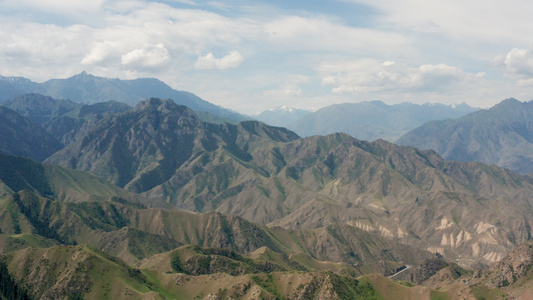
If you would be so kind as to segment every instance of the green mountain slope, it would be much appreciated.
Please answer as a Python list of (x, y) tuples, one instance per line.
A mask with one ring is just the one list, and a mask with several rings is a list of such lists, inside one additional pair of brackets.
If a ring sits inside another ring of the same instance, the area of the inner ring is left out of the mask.
[(119, 197), (129, 199), (142, 199), (140, 197), (117, 187), (104, 180), (93, 175), (74, 170), (67, 169), (53, 165), (37, 163), (29, 158), (0, 154), (0, 191), (4, 191), (2, 195), (7, 195), (24, 190), (32, 191), (42, 196), (62, 201), (75, 202), (93, 200), (101, 200), (108, 199), (112, 197)]
[(94, 202), (70, 203), (55, 201), (40, 197), (31, 192), (23, 191), (6, 198), (0, 205), (0, 231), (5, 234), (37, 234), (63, 244), (89, 244), (129, 262), (134, 262), (152, 255), (171, 250), (183, 244), (192, 244), (204, 247), (227, 248), (240, 253), (249, 253), (265, 246), (276, 252), (286, 254), (304, 253), (318, 260), (335, 262), (371, 264), (382, 260), (413, 263), (430, 256), (428, 252), (420, 251), (350, 226), (332, 225), (324, 229), (289, 231), (280, 228), (274, 229), (253, 224), (238, 217), (226, 216), (218, 213), (196, 214), (179, 210), (148, 209), (139, 204), (118, 200)]
[(429, 122), (407, 133), (398, 140), (398, 144), (414, 146), (421, 149), (433, 149), (442, 155), (445, 159), (461, 161), (479, 161), (489, 164), (495, 164), (523, 174), (533, 173), (533, 126), (530, 122), (533, 118), (533, 102), (520, 102), (514, 99), (508, 99), (489, 109), (476, 112), (455, 120), (449, 120)]
[[(0, 270), (4, 280), (8, 276), (11, 282), (27, 289), (27, 293), (33, 298), (48, 299), (190, 299), (198, 298), (237, 299), (393, 299), (389, 297), (383, 298), (374, 288), (371, 282), (389, 281), (382, 277), (378, 279), (364, 277), (357, 279), (353, 277), (339, 275), (329, 272), (314, 273), (292, 272), (280, 272), (240, 275), (234, 276), (224, 273), (195, 276), (180, 274), (168, 274), (152, 269), (139, 269), (130, 267), (122, 261), (88, 246), (58, 246), (45, 249), (29, 248), (5, 255), (0, 261)], [(409, 294), (408, 288), (397, 285), (394, 290)]]
[[(178, 262), (172, 263), (172, 258), (160, 263), (157, 267), (151, 266), (131, 267), (119, 259), (108, 255), (90, 246), (81, 245), (77, 246), (59, 246), (43, 249), (29, 248), (0, 256), (0, 273), (3, 279), (0, 283), (0, 294), (9, 292), (15, 289), (34, 298), (49, 299), (71, 299), (75, 298), (92, 299), (482, 299), (499, 299), (507, 295), (524, 299), (528, 291), (517, 286), (501, 290), (481, 283), (465, 284), (465, 280), (472, 280), (471, 276), (462, 276), (449, 282), (444, 279), (446, 268), (433, 277), (448, 282), (439, 287), (417, 286), (409, 282), (397, 282), (377, 274), (356, 277), (348, 275), (340, 275), (329, 271), (323, 272), (279, 271), (237, 274), (231, 275), (226, 272), (220, 272), (197, 275), (192, 275), (167, 269), (178, 268)], [(232, 271), (242, 270), (244, 262), (257, 266), (258, 261), (233, 256), (236, 260), (223, 255), (232, 254), (221, 249), (187, 247), (175, 250), (171, 255), (186, 255), (188, 250), (194, 248), (203, 254), (194, 253), (188, 260), (202, 259), (202, 263), (195, 266), (195, 270), (207, 270), (214, 267), (220, 270), (230, 266)], [(224, 254), (220, 255), (206, 254), (206, 252)]]

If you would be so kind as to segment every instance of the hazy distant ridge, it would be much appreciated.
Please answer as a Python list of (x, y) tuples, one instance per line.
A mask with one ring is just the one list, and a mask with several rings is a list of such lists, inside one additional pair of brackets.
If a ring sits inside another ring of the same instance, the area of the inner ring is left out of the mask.
[(459, 117), (479, 109), (464, 104), (456, 105), (447, 105), (435, 103), (418, 104), (406, 103), (388, 105), (381, 101), (366, 101), (359, 103), (352, 103), (336, 104), (328, 106), (306, 115), (286, 126), (301, 136), (324, 135), (339, 132), (343, 132), (362, 140), (372, 141), (380, 138), (393, 142), (406, 132), (423, 124), (428, 121)]
[(152, 97), (156, 97), (165, 99), (170, 98), (179, 104), (184, 105), (196, 111), (206, 111), (222, 117), (230, 118), (238, 121), (246, 119), (244, 116), (206, 101), (191, 93), (182, 91), (177, 91), (158, 79), (152, 78), (141, 78), (130, 80), (113, 79), (95, 76), (84, 72), (65, 79), (52, 79), (42, 83), (35, 83), (28, 79), (20, 77), (6, 77), (0, 76), (0, 103), (18, 96), (31, 93), (39, 93), (57, 99), (68, 99), (72, 101), (87, 104), (93, 104), (99, 102), (116, 101), (123, 102), (132, 106), (143, 100)]
[(522, 173), (533, 173), (533, 101), (523, 102), (511, 98), (504, 101), (487, 110), (483, 110), (470, 114), (458, 119), (429, 122), (407, 133), (398, 140), (398, 144), (414, 146), (421, 149), (433, 149), (447, 159), (462, 161), (479, 161), (489, 164), (495, 164)]

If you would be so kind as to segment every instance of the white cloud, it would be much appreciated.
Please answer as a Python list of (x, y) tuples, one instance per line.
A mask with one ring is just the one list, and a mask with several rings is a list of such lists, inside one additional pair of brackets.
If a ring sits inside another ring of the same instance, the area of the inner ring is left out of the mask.
[(212, 53), (208, 53), (207, 55), (199, 57), (194, 67), (199, 70), (223, 70), (231, 68), (236, 68), (244, 61), (244, 57), (240, 53), (236, 51), (232, 51), (227, 55), (219, 59), (216, 58)]
[(351, 27), (338, 23), (338, 21), (322, 17), (313, 16), (309, 17), (295, 16), (283, 16), (265, 24), (264, 30), (267, 35), (267, 43), (269, 43), (273, 51), (326, 51), (331, 52), (340, 51), (352, 53), (352, 54), (363, 51), (367, 53), (387, 52), (407, 45), (408, 39), (398, 34), (377, 30), (365, 28), (357, 28)]
[(343, 0), (348, 2), (361, 3), (376, 8), (380, 11), (378, 19), (381, 26), (393, 30), (406, 30), (410, 31), (442, 34), (457, 38), (463, 38), (493, 42), (505, 40), (521, 41), (524, 37), (532, 34), (533, 28), (529, 26), (531, 18), (530, 13), (533, 9), (533, 2), (519, 0), (497, 1), (475, 0), (465, 1), (461, 0), (433, 1), (407, 0), (403, 1), (389, 0)]
[(533, 50), (529, 49), (522, 49), (514, 48), (509, 52), (505, 55), (500, 55), (493, 59), (491, 64), (494, 66), (499, 66), (504, 68), (504, 73), (512, 77), (516, 77), (520, 78), (533, 76)]
[(146, 45), (142, 48), (134, 50), (122, 56), (121, 61), (122, 65), (130, 67), (155, 68), (163, 66), (170, 58), (168, 51), (162, 43), (155, 45)]
[(274, 90), (270, 90), (266, 91), (262, 94), (269, 97), (273, 96), (278, 97), (282, 96), (283, 97), (301, 97), (303, 94), (303, 92), (299, 85), (298, 85), (294, 83), (285, 83), (284, 85), (279, 88), (281, 89)]
[(95, 46), (91, 50), (90, 52), (85, 55), (81, 62), (82, 64), (87, 65), (99, 64), (98, 65), (113, 63), (110, 60), (117, 57), (117, 53), (118, 51), (116, 42), (106, 41), (102, 42), (97, 42)]
[(94, 12), (98, 11), (101, 7), (105, 0), (93, 0), (89, 1), (85, 0), (71, 0), (67, 1), (61, 0), (17, 0), (18, 5), (22, 5), (28, 8), (32, 8), (46, 12), (57, 13), (63, 13)]
[(319, 71), (325, 74), (322, 81), (322, 85), (331, 86), (333, 93), (340, 94), (346, 93), (353, 94), (372, 92), (388, 91), (403, 92), (437, 92), (448, 91), (454, 86), (472, 83), (480, 80), (484, 75), (484, 73), (473, 74), (465, 72), (459, 68), (450, 66), (445, 64), (431, 65), (422, 65), (418, 67), (410, 67), (402, 64), (398, 64), (390, 61), (380, 62), (374, 59), (364, 59), (355, 61), (346, 61), (330, 63), (324, 63), (318, 67)]
[[(373, 99), (401, 99), (407, 101), (417, 97), (430, 101), (432, 96), (450, 99), (450, 103), (470, 100), (496, 101), (509, 97), (531, 97), (533, 72), (532, 50), (526, 50), (533, 35), (529, 13), (533, 8), (533, 3), (510, 0), (505, 2), (472, 0), (468, 2), (456, 0), (445, 1), (341, 0), (362, 3), (375, 9), (361, 21), (341, 18), (347, 13), (326, 16), (316, 9), (312, 11), (301, 3), (301, 9), (285, 10), (272, 3), (268, 4), (220, 1), (215, 3), (186, 0), (168, 0), (161, 2), (146, 0), (75, 0), (71, 1), (53, 0), (0, 0), (0, 69), (3, 75), (23, 76), (38, 80), (70, 76), (83, 70), (102, 76), (125, 78), (142, 77), (158, 77), (177, 88), (208, 96), (206, 100), (239, 110), (246, 105), (253, 112), (256, 105), (273, 106), (273, 101), (303, 107), (310, 101), (317, 107), (340, 101), (345, 102)], [(482, 77), (488, 61), (499, 53), (506, 53), (492, 60), (491, 65), (501, 67), (509, 77), (503, 78), (497, 69), (488, 69), (490, 79)], [(192, 9), (180, 9), (173, 2), (189, 3)], [(221, 70), (240, 67), (230, 72), (200, 72), (196, 70)], [(330, 61), (315, 68), (320, 61)], [(306, 76), (287, 76), (296, 73)], [(356, 59), (369, 56), (373, 59)]]
[(279, 89), (272, 90), (268, 90), (263, 93), (265, 96), (272, 97), (272, 96), (289, 98), (290, 97), (303, 97), (303, 91), (300, 85), (309, 83), (311, 79), (307, 76), (301, 75), (290, 75), (280, 87)]

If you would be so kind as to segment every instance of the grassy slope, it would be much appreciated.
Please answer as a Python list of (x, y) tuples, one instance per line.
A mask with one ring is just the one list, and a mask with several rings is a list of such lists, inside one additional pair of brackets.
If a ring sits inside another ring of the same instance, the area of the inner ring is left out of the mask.
[(119, 197), (127, 199), (137, 200), (141, 198), (133, 194), (111, 184), (105, 180), (90, 174), (74, 170), (63, 168), (55, 165), (38, 163), (28, 158), (0, 154), (0, 195), (6, 195), (23, 190), (31, 190), (42, 196), (52, 198), (57, 200), (70, 202), (95, 201), (109, 199), (112, 197)]
[(197, 214), (179, 210), (149, 209), (134, 203), (105, 201), (95, 202), (69, 203), (54, 201), (40, 197), (30, 192), (22, 191), (0, 202), (0, 230), (6, 234), (35, 233), (62, 243), (71, 244), (89, 244), (132, 263), (146, 257), (173, 249), (184, 244), (195, 244), (203, 247), (226, 248), (242, 253), (249, 253), (265, 246), (276, 252), (286, 255), (304, 253), (300, 258), (303, 263), (306, 256), (322, 261), (341, 262), (352, 264), (371, 264), (383, 260), (414, 264), (431, 255), (429, 254), (347, 225), (329, 226), (323, 229), (288, 231), (280, 228), (274, 229), (254, 224), (238, 217), (231, 217), (217, 213)]
[[(77, 246), (56, 246), (44, 249), (29, 248), (8, 254), (3, 259), (7, 262), (8, 270), (14, 279), (28, 289), (34, 297), (48, 297), (59, 299), (81, 297), (88, 299), (183, 299), (203, 298), (210, 295), (226, 299), (230, 297), (237, 299), (277, 298), (282, 299), (436, 299), (455, 299), (459, 296), (471, 295), (468, 290), (463, 291), (455, 287), (451, 290), (436, 291), (425, 287), (409, 287), (398, 283), (379, 275), (367, 275), (358, 278), (338, 275), (330, 272), (306, 272), (298, 271), (232, 275), (225, 273), (217, 273), (194, 276), (168, 272), (163, 269), (142, 269), (132, 268), (119, 259), (110, 256), (89, 246), (79, 245)], [(180, 254), (184, 255), (191, 249), (179, 248)]]

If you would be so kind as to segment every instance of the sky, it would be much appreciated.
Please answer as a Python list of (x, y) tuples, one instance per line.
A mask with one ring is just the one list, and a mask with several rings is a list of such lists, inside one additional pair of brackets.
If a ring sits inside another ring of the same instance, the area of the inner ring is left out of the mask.
[(485, 108), (511, 97), (524, 101), (533, 100), (533, 23), (530, 14), (533, 9), (533, 2), (522, 0), (450, 0), (446, 1), (396, 0), (265, 1), (253, 0), (204, 1), (190, 0), (0, 0), (0, 76), (23, 76), (39, 83), (54, 78), (67, 78), (85, 71), (96, 76), (125, 79), (148, 77), (158, 78), (177, 90), (189, 91), (212, 103), (243, 113), (254, 115), (264, 110), (283, 105), (306, 109), (316, 109), (336, 103), (381, 100), (389, 104), (437, 102), (447, 104), (462, 103)]

